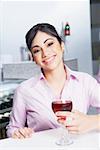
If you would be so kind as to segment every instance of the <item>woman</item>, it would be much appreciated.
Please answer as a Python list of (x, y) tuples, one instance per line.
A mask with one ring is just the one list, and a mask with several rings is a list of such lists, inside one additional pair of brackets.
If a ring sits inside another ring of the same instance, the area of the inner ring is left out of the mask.
[[(59, 99), (67, 99), (69, 96), (73, 102), (73, 112), (64, 112), (64, 114), (61, 112), (57, 112), (57, 116), (61, 115), (65, 115), (72, 118), (70, 122), (65, 122), (60, 118), (58, 118), (60, 122), (64, 123), (69, 132), (75, 134), (84, 133), (93, 130), (99, 130), (100, 128), (99, 121), (100, 115), (86, 115), (90, 105), (95, 107), (100, 108), (99, 85), (94, 78), (89, 75), (85, 73), (73, 71), (68, 68), (63, 62), (64, 43), (59, 36), (56, 30), (52, 25), (46, 23), (42, 23), (34, 26), (30, 29), (26, 35), (26, 41), (28, 49), (30, 50), (34, 60), (41, 68), (41, 73), (37, 76), (25, 81), (19, 85), (15, 92), (14, 96), (12, 113), (11, 113), (9, 125), (7, 127), (7, 133), (8, 137), (21, 138), (25, 138), (31, 136), (32, 133), (38, 131), (55, 128), (59, 127), (59, 124), (52, 110), (51, 105), (52, 101)], [(27, 127), (24, 126), (27, 122)]]

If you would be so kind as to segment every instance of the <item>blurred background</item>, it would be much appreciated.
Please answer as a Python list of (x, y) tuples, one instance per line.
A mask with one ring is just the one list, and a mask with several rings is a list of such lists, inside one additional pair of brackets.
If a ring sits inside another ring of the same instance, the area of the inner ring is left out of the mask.
[[(57, 31), (64, 41), (65, 45), (64, 60), (65, 62), (71, 69), (86, 72), (90, 74), (100, 82), (100, 0), (77, 0), (55, 1), (5, 1), (1, 0), (0, 3), (0, 138), (6, 138), (6, 126), (9, 120), (9, 116), (12, 108), (13, 96), (14, 91), (18, 84), (36, 74), (41, 70), (31, 59), (30, 54), (26, 46), (25, 39), (25, 35), (30, 28), (34, 25), (38, 23), (46, 22), (52, 24), (56, 27)], [(96, 112), (92, 109), (91, 114)]]

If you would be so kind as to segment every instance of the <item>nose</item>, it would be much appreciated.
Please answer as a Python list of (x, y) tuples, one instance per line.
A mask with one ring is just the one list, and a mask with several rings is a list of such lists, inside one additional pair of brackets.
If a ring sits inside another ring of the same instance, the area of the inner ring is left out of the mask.
[(48, 55), (48, 51), (44, 48), (42, 50), (42, 56), (43, 58), (47, 56)]

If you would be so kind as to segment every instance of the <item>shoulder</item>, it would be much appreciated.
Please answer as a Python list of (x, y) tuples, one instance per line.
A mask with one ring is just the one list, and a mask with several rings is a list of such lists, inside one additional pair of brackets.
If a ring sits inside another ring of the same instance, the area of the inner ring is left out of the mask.
[(87, 73), (83, 72), (76, 71), (72, 71), (72, 75), (73, 73), (77, 79), (82, 80), (92, 80), (96, 81), (96, 79), (91, 75)]
[(88, 81), (92, 80), (92, 81), (96, 82), (96, 80), (93, 76), (88, 73), (84, 72), (71, 70), (71, 69), (66, 66), (66, 70), (68, 71), (69, 75), (71, 75), (73, 79), (77, 79), (77, 81)]
[(93, 84), (98, 85), (98, 83), (96, 79), (91, 75), (87, 73), (83, 72), (76, 71), (72, 71), (75, 76), (78, 80), (78, 81), (83, 83), (84, 84), (89, 84), (89, 85)]
[(35, 89), (34, 88), (37, 84), (39, 80), (39, 76), (34, 76), (36, 77), (33, 77), (24, 81), (20, 83), (18, 87), (17, 86), (16, 90), (20, 91), (24, 91), (22, 90), (27, 91), (31, 89), (31, 88)]

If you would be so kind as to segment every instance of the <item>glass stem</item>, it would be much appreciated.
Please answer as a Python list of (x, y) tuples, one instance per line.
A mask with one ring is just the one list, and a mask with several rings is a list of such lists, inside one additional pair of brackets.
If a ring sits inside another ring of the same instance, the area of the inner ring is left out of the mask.
[(69, 145), (73, 143), (73, 141), (70, 137), (68, 131), (65, 126), (62, 125), (62, 133), (61, 138), (55, 143), (58, 145)]

